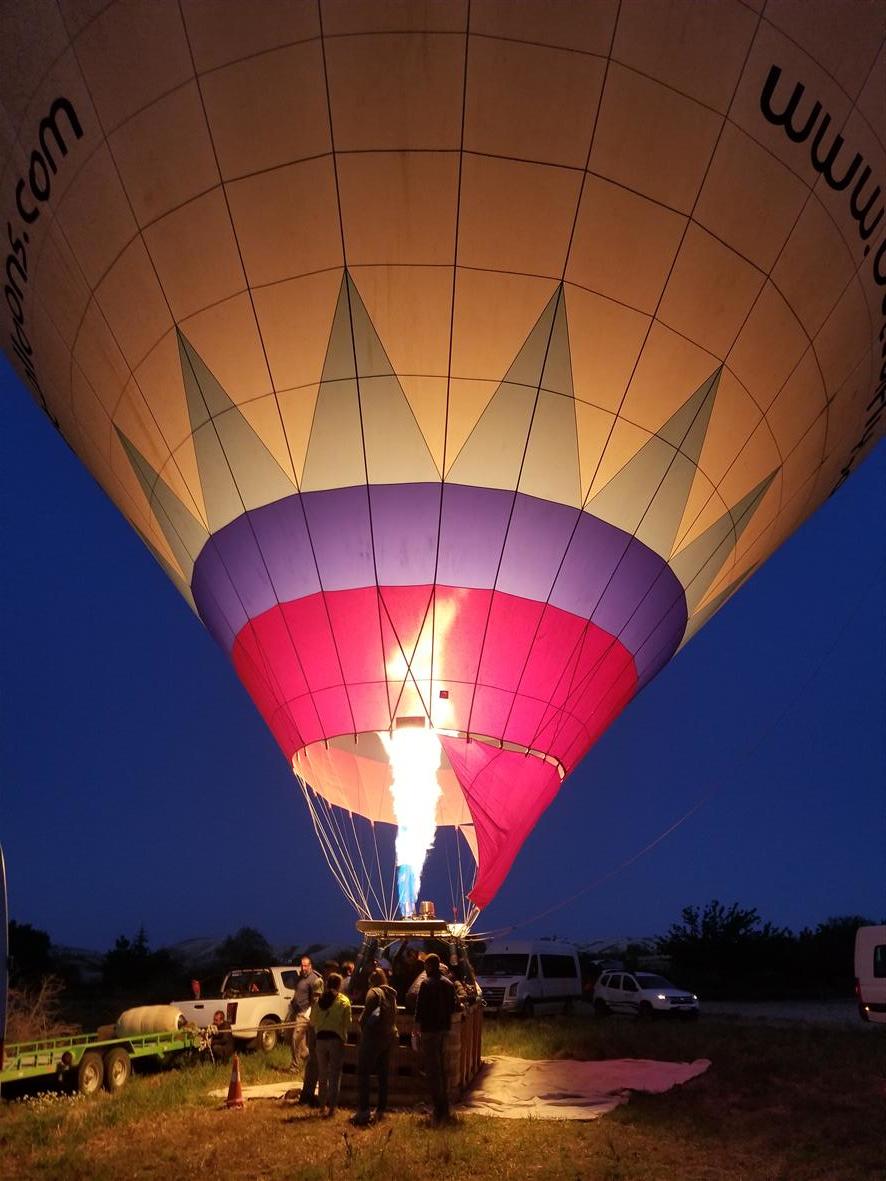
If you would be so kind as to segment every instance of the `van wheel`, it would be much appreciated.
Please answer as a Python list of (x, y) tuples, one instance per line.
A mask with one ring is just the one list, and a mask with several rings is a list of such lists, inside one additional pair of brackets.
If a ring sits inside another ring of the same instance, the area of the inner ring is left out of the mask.
[(606, 1017), (610, 1014), (610, 1010), (608, 1004), (600, 998), (594, 1000), (593, 1005), (595, 1017), (601, 1018)]
[(103, 1064), (101, 1055), (95, 1051), (88, 1051), (83, 1054), (77, 1069), (77, 1091), (84, 1095), (93, 1095), (101, 1088), (103, 1080)]
[(523, 1003), (521, 1013), (524, 1018), (533, 1018), (535, 1015), (535, 1006), (532, 999), (526, 999)]
[(115, 1047), (106, 1054), (104, 1060), (104, 1087), (112, 1094), (121, 1090), (129, 1079), (131, 1072), (131, 1063), (129, 1055), (123, 1047)]
[(277, 1044), (279, 1037), (279, 1033), (276, 1027), (278, 1023), (274, 1017), (267, 1016), (259, 1021), (259, 1033), (247, 1043), (247, 1049), (267, 1053), (273, 1051)]

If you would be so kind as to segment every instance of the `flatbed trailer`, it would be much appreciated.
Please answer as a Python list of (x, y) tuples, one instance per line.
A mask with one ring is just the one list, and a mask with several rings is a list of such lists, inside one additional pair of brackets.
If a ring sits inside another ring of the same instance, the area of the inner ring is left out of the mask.
[(0, 1065), (0, 1086), (9, 1082), (40, 1078), (53, 1078), (72, 1085), (81, 1093), (87, 1095), (96, 1093), (103, 1085), (111, 1094), (119, 1091), (126, 1083), (131, 1073), (133, 1060), (151, 1058), (162, 1061), (172, 1055), (201, 1047), (201, 1037), (196, 1031), (184, 1029), (173, 1032), (158, 1032), (105, 1039), (94, 1033), (7, 1044), (3, 1049)]

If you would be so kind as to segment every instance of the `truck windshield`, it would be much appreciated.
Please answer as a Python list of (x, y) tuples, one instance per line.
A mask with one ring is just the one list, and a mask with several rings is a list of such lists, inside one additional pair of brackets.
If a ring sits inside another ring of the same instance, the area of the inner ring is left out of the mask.
[(528, 958), (526, 954), (502, 953), (488, 953), (477, 957), (474, 961), (475, 972), (477, 976), (526, 976)]
[(242, 997), (259, 994), (265, 995), (275, 992), (272, 976), (269, 971), (260, 970), (256, 971), (239, 970), (230, 972), (225, 980), (223, 994), (226, 998), (238, 996)]

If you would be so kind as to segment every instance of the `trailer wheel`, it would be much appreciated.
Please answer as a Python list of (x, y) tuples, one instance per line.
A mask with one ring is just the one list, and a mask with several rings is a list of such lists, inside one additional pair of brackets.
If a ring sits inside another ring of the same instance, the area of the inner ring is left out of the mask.
[(102, 1087), (104, 1069), (101, 1055), (95, 1051), (86, 1051), (79, 1062), (77, 1070), (77, 1091), (84, 1095), (93, 1095)]
[(121, 1090), (129, 1079), (131, 1072), (131, 1062), (128, 1052), (122, 1047), (114, 1047), (106, 1053), (104, 1060), (104, 1085), (107, 1091), (114, 1094)]

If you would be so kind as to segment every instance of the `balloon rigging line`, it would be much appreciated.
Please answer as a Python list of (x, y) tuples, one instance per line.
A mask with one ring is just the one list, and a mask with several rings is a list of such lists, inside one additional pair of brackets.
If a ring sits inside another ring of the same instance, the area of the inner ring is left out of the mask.
[(323, 800), (322, 805), (329, 830), (338, 841), (338, 848), (345, 866), (348, 871), (355, 890), (362, 902), (364, 911), (368, 914), (372, 914), (368, 897), (359, 877), (350, 849), (342, 832), (337, 817), (328, 801)]
[(347, 841), (347, 837), (343, 832), (336, 809), (329, 801), (324, 800), (329, 818), (330, 827), (334, 826), (334, 830), (337, 834), (343, 854), (350, 872), (363, 900), (367, 912), (371, 913), (371, 908), (369, 904), (369, 898), (361, 883), (354, 859)]
[[(687, 820), (728, 785), (722, 775), (715, 784), (705, 793), (682, 815), (645, 846), (612, 869), (563, 900), (530, 917), (512, 925), (474, 936), (478, 940), (498, 937), (536, 922), (561, 909), (610, 880), (635, 863), (668, 837)], [(780, 711), (763, 729), (751, 745), (734, 760), (732, 768), (734, 774), (759, 748), (770, 735), (784, 720), (805, 694), (837, 647), (849, 625), (856, 617), (872, 589), (877, 589), (877, 583), (867, 585), (851, 612), (844, 615), (842, 623), (833, 640), (801, 684), (796, 692), (790, 696)]]
[(453, 911), (455, 911), (456, 903), (456, 899), (455, 888), (451, 868), (451, 864), (448, 844), (444, 844), (447, 874), (449, 883), (449, 887), (450, 905)]
[(315, 831), (317, 837), (331, 873), (339, 885), (346, 899), (358, 914), (364, 913), (366, 918), (371, 916), (363, 911), (349, 888), (345, 874), (338, 862), (335, 850), (331, 846), (311, 796), (312, 789), (302, 777), (297, 774), (297, 778), (302, 790)]
[[(349, 850), (343, 839), (331, 806), (326, 800), (316, 795), (307, 785), (312, 794), (310, 801), (314, 808), (328, 846), (333, 852), (335, 862), (339, 869), (338, 876), (346, 895), (350, 899), (354, 910), (366, 917), (371, 917), (371, 910), (366, 893), (360, 882)], [(324, 828), (323, 811), (324, 806), (327, 814)]]
[(458, 859), (458, 866), (460, 901), (460, 908), (464, 914), (467, 912), (467, 900), (464, 887), (464, 883), (462, 861), (462, 852), (461, 843), (464, 839), (460, 826), (457, 826), (455, 830), (455, 837)]
[[(376, 865), (378, 872), (379, 889), (382, 893), (382, 900), (384, 896), (384, 876), (381, 865), (381, 861), (377, 837), (375, 821), (370, 819), (369, 823), (372, 834)], [(380, 903), (380, 908), (386, 916), (388, 912), (385, 909), (383, 899)]]
[[(348, 814), (350, 819), (354, 843), (359, 855), (367, 890), (371, 893), (373, 899), (381, 910), (383, 905), (377, 893), (370, 873), (366, 865), (361, 841), (358, 836), (354, 816), (354, 812), (349, 810)], [(380, 879), (378, 887), (382, 888), (382, 882)]]

